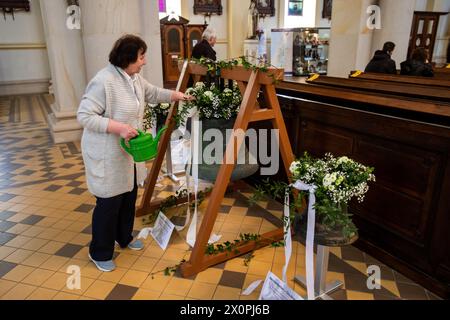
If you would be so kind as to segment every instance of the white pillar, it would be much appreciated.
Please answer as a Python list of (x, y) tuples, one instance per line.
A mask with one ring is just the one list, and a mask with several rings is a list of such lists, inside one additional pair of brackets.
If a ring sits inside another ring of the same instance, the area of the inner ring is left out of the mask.
[(140, 0), (141, 2), (141, 11), (143, 14), (142, 22), (143, 38), (148, 47), (147, 54), (147, 64), (143, 69), (143, 76), (151, 83), (156, 86), (163, 87), (163, 73), (161, 45), (161, 36), (159, 18), (159, 6), (157, 1)]
[(332, 24), (330, 42), (329, 64), (328, 71), (328, 76), (342, 77), (347, 78), (351, 70), (359, 69), (364, 69), (372, 54), (371, 49), (372, 43), (373, 31), (367, 27), (367, 23), (369, 16), (366, 12), (368, 7), (376, 2), (373, 0), (333, 0)]
[(40, 2), (50, 66), (55, 103), (51, 107), (53, 112), (49, 117), (49, 124), (53, 138), (56, 143), (75, 141), (80, 139), (82, 130), (76, 119), (76, 114), (80, 100), (84, 92), (86, 84), (85, 66), (84, 61), (83, 47), (80, 30), (70, 29), (66, 26), (66, 22), (68, 15), (66, 14), (67, 6), (67, 1), (41, 0)]
[(416, 6), (415, 1), (407, 0), (380, 0), (379, 5), (381, 9), (381, 29), (377, 30), (374, 30), (372, 49), (372, 55), (377, 50), (381, 50), (385, 42), (390, 41), (395, 42), (396, 47), (391, 58), (396, 61), (397, 69), (400, 69), (400, 63), (406, 60), (408, 51), (411, 30), (415, 7)]
[[(440, 18), (435, 45), (432, 61), (436, 63), (437, 66), (442, 66), (446, 64), (447, 60), (447, 48), (449, 44), (450, 32), (450, 14), (445, 15), (441, 15)], [(435, 0), (434, 3), (433, 11), (438, 12), (450, 12), (450, 0)]]
[(142, 36), (141, 29), (141, 17), (150, 13), (141, 12), (141, 0), (80, 0), (81, 13), (82, 19), (82, 33), (85, 55), (87, 79), (89, 80), (93, 78), (97, 72), (104, 68), (108, 64), (109, 58), (109, 54), (115, 41), (123, 35), (128, 33)]

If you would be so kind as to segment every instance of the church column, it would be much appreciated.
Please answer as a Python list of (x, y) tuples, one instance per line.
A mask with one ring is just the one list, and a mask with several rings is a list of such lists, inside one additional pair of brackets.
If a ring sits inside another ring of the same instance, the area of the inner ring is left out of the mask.
[(82, 36), (84, 45), (87, 79), (89, 80), (93, 78), (97, 72), (107, 66), (109, 58), (109, 54), (115, 41), (123, 35), (128, 33), (142, 36), (141, 23), (142, 16), (147, 13), (141, 12), (141, 0), (80, 0), (82, 23)]
[(381, 11), (381, 29), (374, 30), (372, 49), (372, 53), (377, 50), (381, 50), (385, 42), (390, 41), (395, 42), (396, 47), (391, 58), (396, 61), (397, 69), (400, 69), (400, 63), (407, 59), (408, 47), (415, 7), (415, 1), (407, 0), (397, 0), (393, 1), (389, 0), (380, 0), (379, 4)]
[(366, 12), (368, 7), (376, 2), (375, 0), (334, 0), (333, 3), (330, 44), (328, 75), (339, 77), (347, 77), (351, 70), (360, 69), (364, 69), (372, 54), (371, 50), (373, 31), (367, 27), (367, 22), (370, 16)]
[(51, 108), (53, 113), (49, 115), (49, 124), (54, 142), (59, 143), (79, 140), (81, 138), (82, 128), (78, 123), (76, 117), (78, 106), (86, 85), (86, 79), (84, 61), (83, 46), (79, 29), (69, 29), (66, 23), (68, 16), (66, 12), (68, 6), (66, 1), (42, 0), (40, 2), (41, 8), (52, 80), (52, 84), (55, 101)]
[[(445, 65), (447, 61), (450, 57), (447, 57), (447, 49), (449, 44), (450, 30), (450, 14), (445, 15), (440, 16), (439, 24), (432, 61), (436, 63), (437, 66)], [(432, 11), (439, 12), (450, 12), (450, 1), (446, 0), (435, 0)]]
[(157, 1), (140, 0), (141, 4), (141, 12), (144, 13), (142, 19), (143, 40), (148, 44), (147, 57), (147, 64), (143, 69), (143, 76), (154, 85), (161, 87), (163, 86), (163, 69), (161, 41), (161, 35), (159, 17), (159, 5)]

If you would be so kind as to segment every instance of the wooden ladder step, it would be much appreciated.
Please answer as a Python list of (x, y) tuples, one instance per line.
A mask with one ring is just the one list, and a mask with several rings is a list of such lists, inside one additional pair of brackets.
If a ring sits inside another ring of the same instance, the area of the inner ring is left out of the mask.
[(255, 122), (259, 121), (270, 120), (275, 118), (275, 114), (273, 110), (271, 109), (266, 109), (268, 108), (264, 109), (261, 109), (253, 112), (250, 119), (250, 122)]

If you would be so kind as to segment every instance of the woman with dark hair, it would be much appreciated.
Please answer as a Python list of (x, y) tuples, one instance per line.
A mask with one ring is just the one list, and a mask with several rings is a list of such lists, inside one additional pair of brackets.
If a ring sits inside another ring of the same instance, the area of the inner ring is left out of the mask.
[(423, 48), (416, 48), (413, 52), (410, 59), (405, 61), (401, 63), (401, 75), (419, 76), (428, 77), (433, 77), (434, 75), (433, 69), (431, 64), (429, 63), (428, 58), (429, 54), (427, 49)]
[(109, 65), (97, 73), (95, 77), (90, 81), (82, 98), (77, 115), (78, 121), (84, 128), (81, 144), (87, 183), (89, 190), (97, 199), (92, 218), (92, 239), (89, 250), (89, 257), (101, 271), (107, 272), (116, 269), (112, 259), (115, 245), (133, 250), (143, 250), (143, 243), (139, 240), (133, 241), (132, 235), (138, 184), (143, 184), (146, 170), (144, 163), (135, 164), (132, 157), (125, 152), (119, 145), (120, 138), (124, 138), (126, 142), (138, 135), (137, 129), (142, 129), (144, 109), (147, 104), (188, 100), (192, 98), (182, 93), (156, 87), (147, 82), (139, 73), (146, 62), (147, 45), (141, 38), (131, 35), (126, 35), (117, 40), (109, 56)]

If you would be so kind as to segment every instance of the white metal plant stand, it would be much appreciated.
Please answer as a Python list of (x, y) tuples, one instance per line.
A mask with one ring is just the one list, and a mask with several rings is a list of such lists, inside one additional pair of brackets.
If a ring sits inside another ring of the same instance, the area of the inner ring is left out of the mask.
[[(343, 286), (343, 282), (338, 280), (333, 281), (327, 284), (326, 281), (326, 277), (328, 269), (329, 255), (330, 247), (327, 246), (317, 245), (317, 252), (315, 270), (315, 277), (314, 282), (315, 290), (315, 299), (330, 300), (334, 300), (328, 295), (330, 294)], [(305, 277), (301, 276), (295, 276), (294, 281), (298, 283), (306, 289), (306, 281)]]

